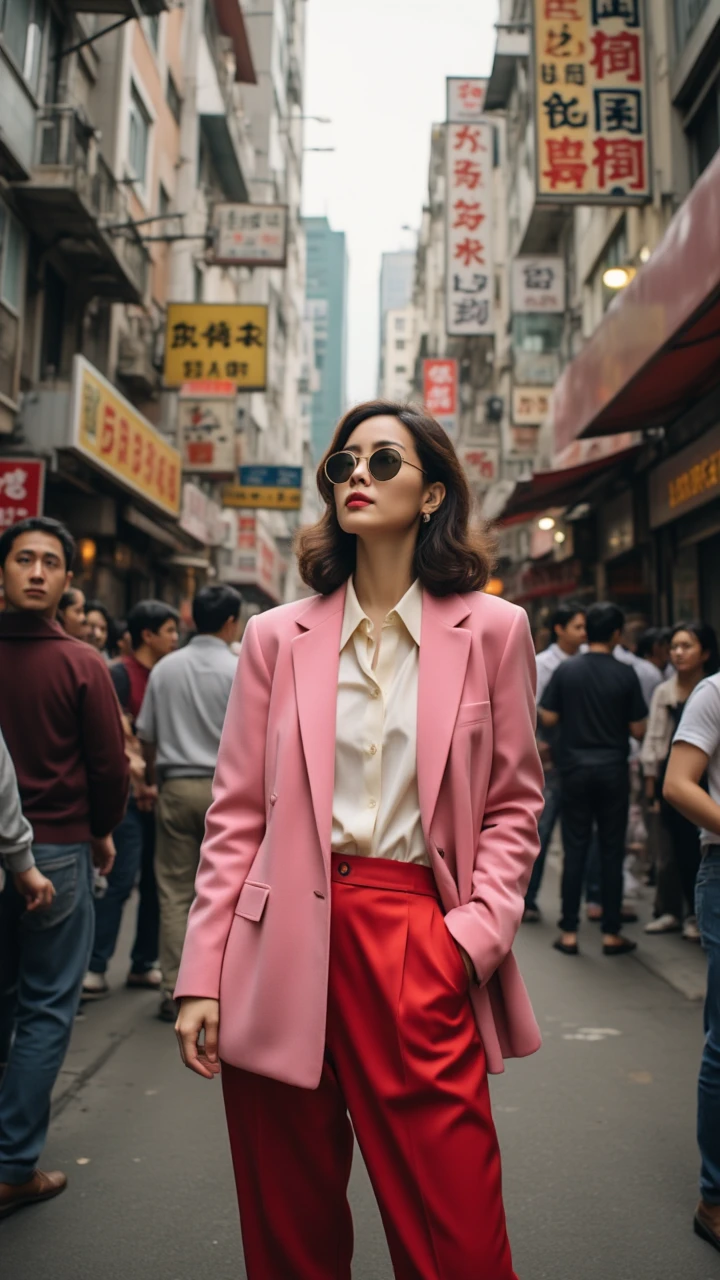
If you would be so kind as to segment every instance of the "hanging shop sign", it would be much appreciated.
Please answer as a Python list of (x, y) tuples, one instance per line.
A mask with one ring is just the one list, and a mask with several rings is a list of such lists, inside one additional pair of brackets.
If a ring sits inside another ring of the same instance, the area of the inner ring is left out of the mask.
[(288, 206), (222, 203), (214, 206), (212, 217), (214, 240), (211, 260), (215, 265), (281, 267), (286, 266), (287, 250)]
[(211, 382), (187, 383), (182, 386), (178, 403), (178, 428), (183, 460), (183, 469), (218, 478), (229, 478), (234, 476), (237, 464), (236, 449), (237, 392), (233, 382), (226, 381), (215, 384)]
[(223, 505), (227, 507), (243, 508), (259, 508), (279, 510), (299, 510), (302, 504), (302, 467), (249, 465), (240, 467), (238, 471), (239, 484), (225, 487), (223, 491)]
[(550, 388), (541, 386), (513, 386), (512, 395), (512, 423), (517, 426), (540, 426), (548, 415), (550, 403)]
[(20, 457), (0, 457), (0, 533), (19, 521), (43, 514), (45, 474), (45, 464), (42, 460)]
[(196, 485), (186, 481), (182, 487), (182, 503), (179, 521), (180, 527), (198, 541), (207, 546), (218, 546), (222, 544), (226, 535), (221, 508)]
[(535, 89), (536, 189), (539, 202), (618, 205), (647, 202), (651, 195), (647, 76), (643, 0), (534, 0), (533, 72)]
[(460, 457), (468, 482), (476, 493), (483, 492), (498, 479), (499, 461), (499, 449), (493, 446), (483, 447), (473, 447), (467, 446), (460, 451)]
[(178, 387), (191, 380), (229, 380), (238, 389), (246, 391), (265, 390), (267, 378), (267, 347), (268, 307), (263, 305), (180, 303), (170, 303), (167, 310), (164, 369), (164, 382), (167, 387)]
[(445, 269), (446, 291), (446, 332), (452, 336), (473, 336), (492, 333), (494, 289), (492, 215), (493, 138), (491, 125), (485, 122), (470, 123), (447, 123), (446, 128), (446, 246)]
[(274, 539), (262, 520), (262, 512), (235, 512), (235, 538), (226, 563), (221, 566), (219, 573), (221, 579), (239, 587), (257, 587), (274, 602), (278, 603), (282, 600), (285, 563), (279, 553)]
[(516, 314), (537, 313), (563, 313), (565, 309), (565, 274), (564, 261), (561, 257), (547, 256), (519, 257), (514, 260), (512, 266), (512, 312)]
[(720, 497), (720, 426), (716, 426), (689, 446), (660, 464), (649, 474), (650, 527), (654, 529)]
[(167, 514), (176, 516), (180, 508), (181, 455), (84, 357), (76, 355), (74, 359), (70, 412), (71, 434), (70, 447), (121, 484)]
[(476, 122), (483, 116), (487, 94), (488, 79), (484, 78), (448, 77), (446, 81), (447, 103), (447, 122), (452, 123), (459, 123)]
[(440, 423), (450, 436), (456, 436), (458, 423), (458, 362), (454, 359), (431, 359), (423, 359), (423, 400), (428, 413)]

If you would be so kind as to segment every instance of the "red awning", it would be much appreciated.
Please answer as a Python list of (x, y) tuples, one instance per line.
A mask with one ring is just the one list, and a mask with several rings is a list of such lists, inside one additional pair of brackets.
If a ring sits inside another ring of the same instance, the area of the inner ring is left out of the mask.
[(617, 298), (584, 350), (566, 367), (553, 392), (552, 409), (556, 450), (561, 450), (580, 436), (611, 434), (667, 424), (720, 381), (720, 152), (676, 213), (660, 245), (627, 288)]
[(640, 446), (636, 445), (619, 453), (612, 454), (577, 466), (558, 470), (536, 472), (530, 480), (518, 482), (498, 522), (504, 526), (523, 522), (552, 508), (562, 508), (580, 501), (585, 491), (596, 477), (618, 468), (638, 454)]
[(246, 28), (239, 0), (214, 0), (215, 10), (221, 33), (232, 40), (236, 66), (235, 81), (255, 85), (257, 80)]

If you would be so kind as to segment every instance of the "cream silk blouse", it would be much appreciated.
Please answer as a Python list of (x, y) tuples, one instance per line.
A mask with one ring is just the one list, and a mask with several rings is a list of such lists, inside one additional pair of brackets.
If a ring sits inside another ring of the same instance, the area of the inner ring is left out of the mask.
[(378, 641), (371, 621), (361, 609), (351, 578), (348, 583), (341, 638), (337, 707), (335, 771), (332, 832), (333, 851), (382, 858), (431, 866), (422, 832), (417, 783), (417, 727), (418, 667), (423, 603), (422, 588), (417, 580), (383, 622), (377, 668), (372, 668)]

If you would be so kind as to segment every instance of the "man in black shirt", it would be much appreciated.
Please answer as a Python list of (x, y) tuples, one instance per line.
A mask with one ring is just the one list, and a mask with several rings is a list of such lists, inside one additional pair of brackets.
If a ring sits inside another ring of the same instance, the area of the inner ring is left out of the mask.
[(629, 804), (628, 736), (643, 738), (647, 709), (635, 670), (611, 656), (625, 623), (622, 611), (612, 604), (595, 604), (587, 612), (588, 652), (564, 662), (556, 671), (540, 703), (539, 716), (546, 729), (559, 725), (558, 764), (561, 781), (561, 816), (564, 853), (561, 936), (553, 945), (564, 954), (578, 954), (577, 933), (584, 875), (594, 821), (597, 826), (602, 861), (603, 949), (606, 955), (624, 954), (635, 949), (636, 944), (620, 935), (625, 843)]

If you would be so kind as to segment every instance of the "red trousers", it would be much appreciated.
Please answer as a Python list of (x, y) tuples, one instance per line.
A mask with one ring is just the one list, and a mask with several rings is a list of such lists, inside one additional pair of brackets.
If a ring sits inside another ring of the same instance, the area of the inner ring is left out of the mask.
[(492, 1117), (484, 1054), (468, 997), (468, 982), (462, 958), (443, 920), (432, 873), (427, 868), (384, 860), (333, 856), (331, 936), (326, 1053), (318, 1089), (304, 1090), (223, 1064), (222, 1082), (238, 1196), (248, 1280), (350, 1280), (354, 1230), (347, 1195), (355, 1131), (379, 1204), (395, 1274), (399, 1280), (515, 1280), (502, 1203), (500, 1155)]

